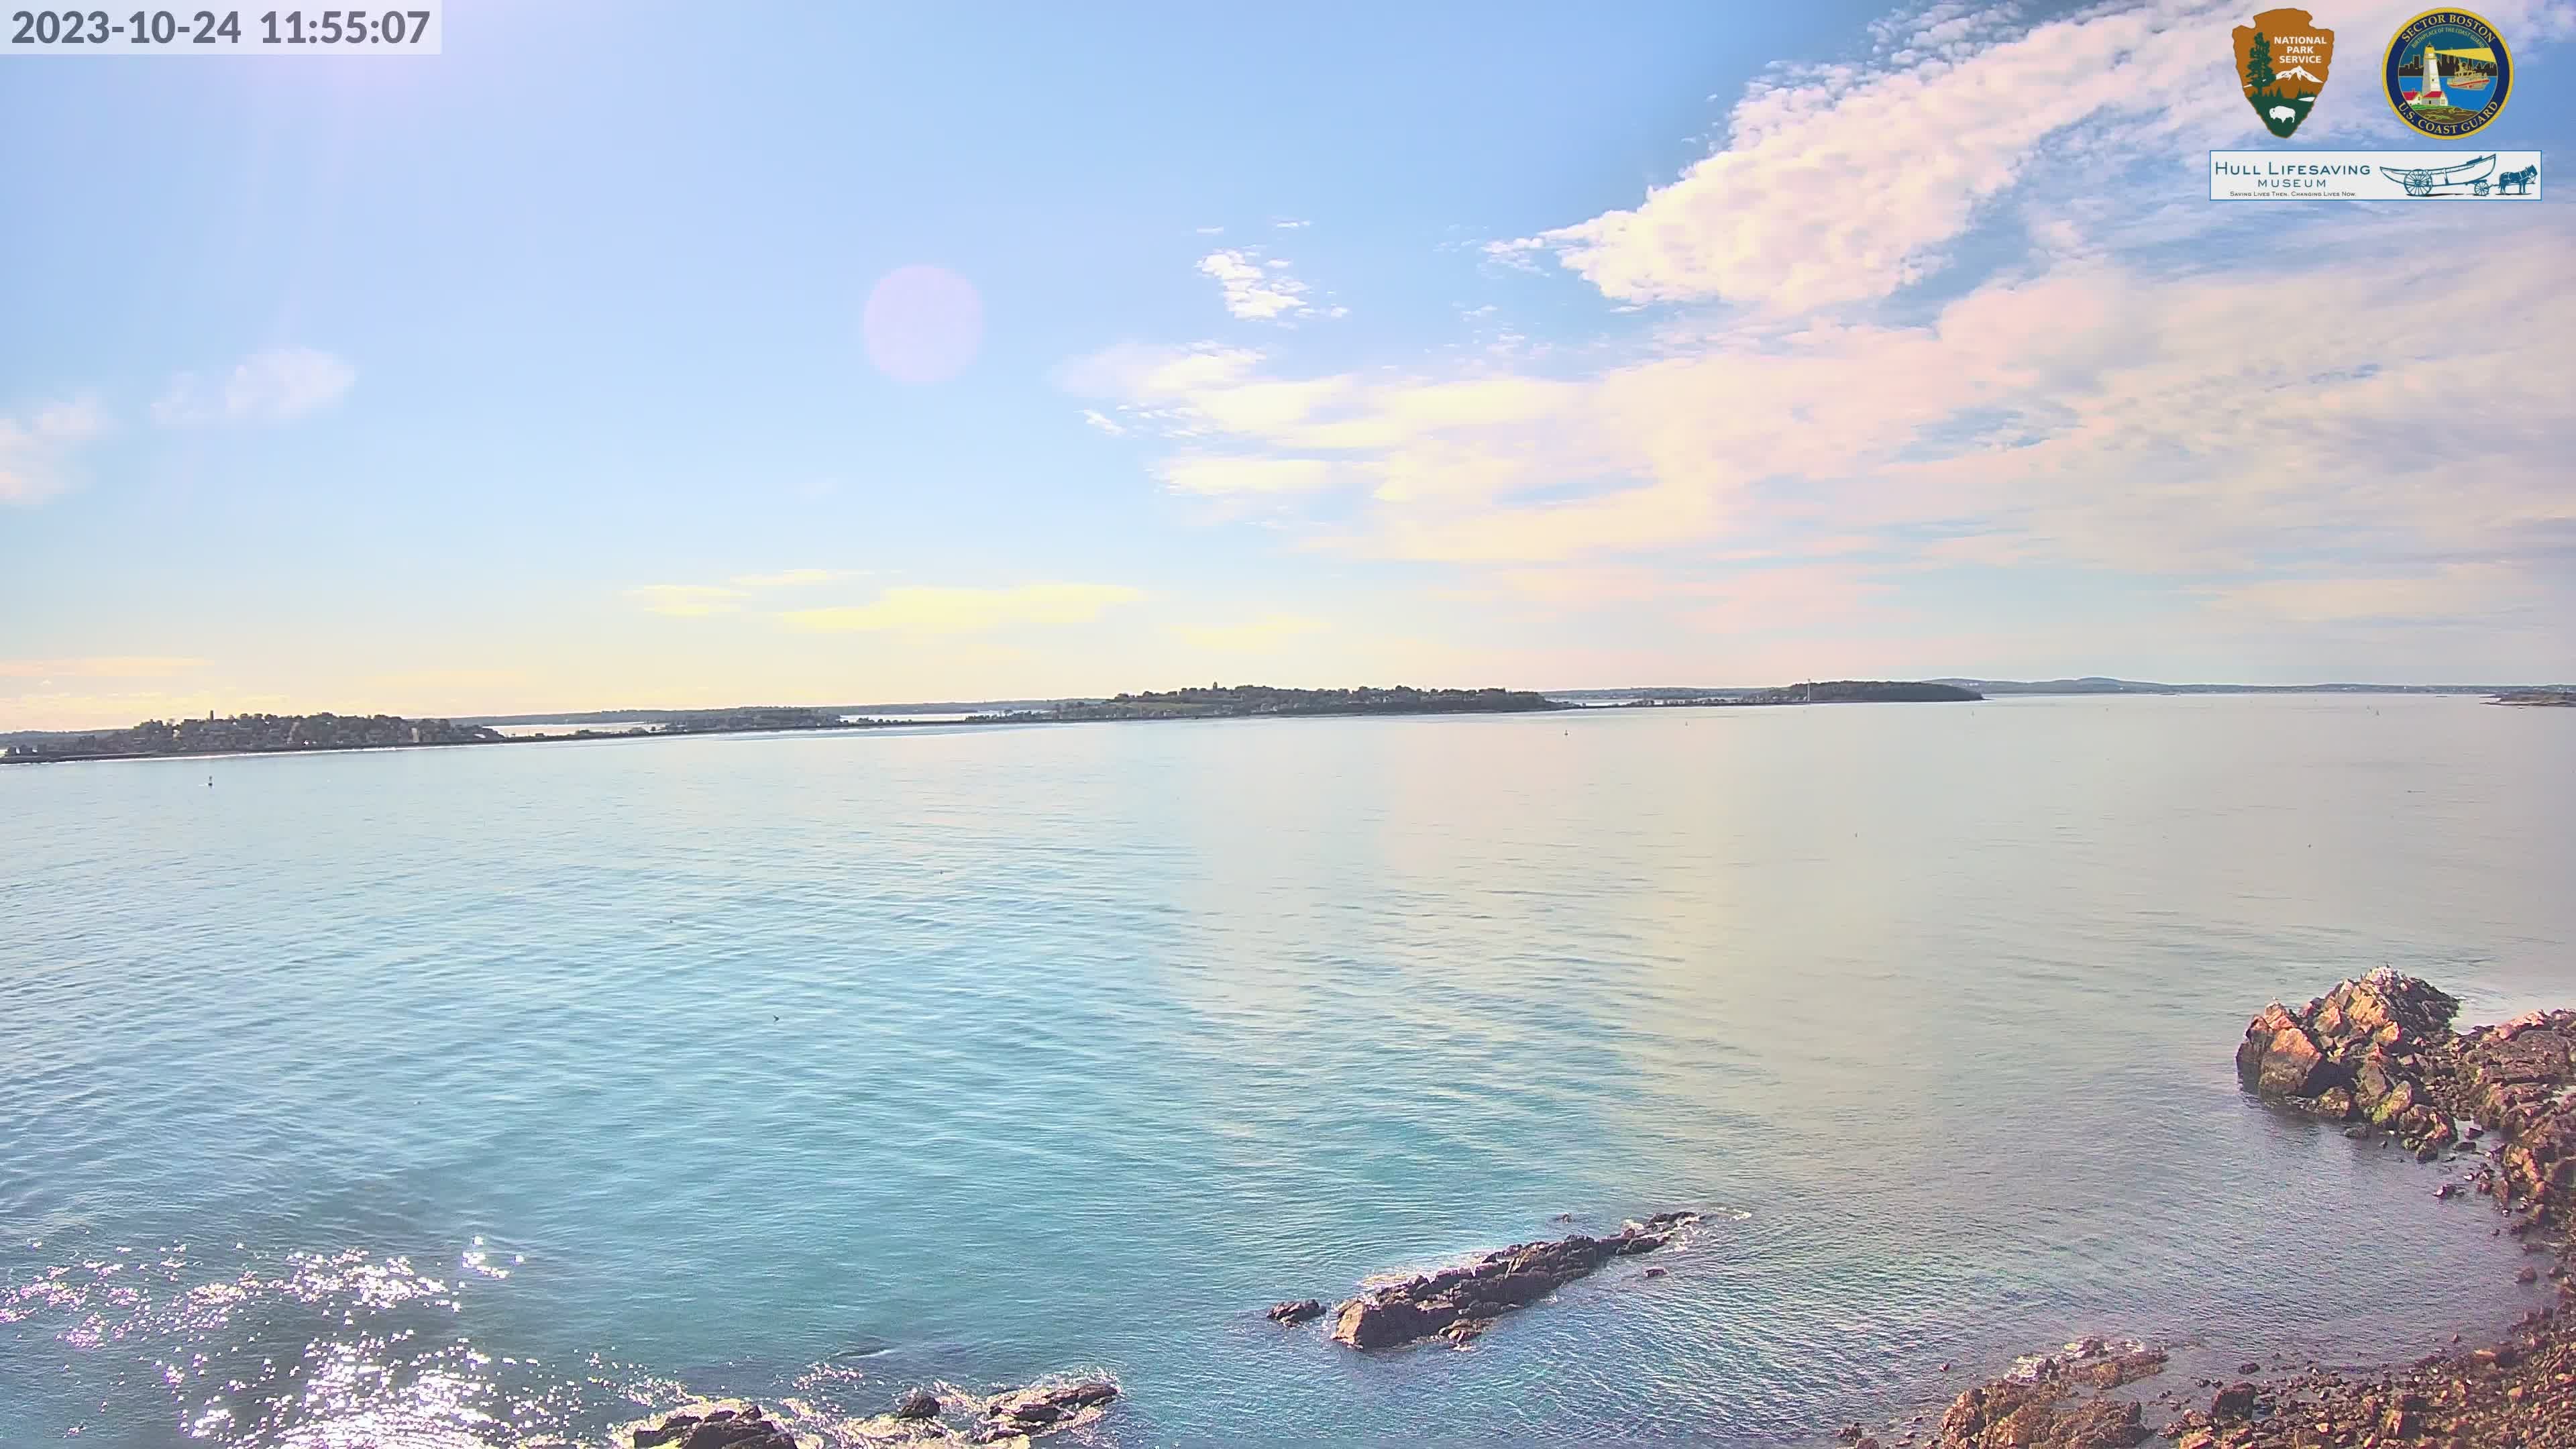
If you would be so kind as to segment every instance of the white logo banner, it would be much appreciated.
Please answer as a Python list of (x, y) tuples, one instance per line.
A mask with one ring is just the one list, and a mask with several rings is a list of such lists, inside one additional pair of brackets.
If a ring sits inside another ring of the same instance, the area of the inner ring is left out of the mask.
[(2541, 197), (2540, 151), (2346, 152), (2344, 151), (2214, 151), (2209, 153), (2211, 200), (2537, 200)]

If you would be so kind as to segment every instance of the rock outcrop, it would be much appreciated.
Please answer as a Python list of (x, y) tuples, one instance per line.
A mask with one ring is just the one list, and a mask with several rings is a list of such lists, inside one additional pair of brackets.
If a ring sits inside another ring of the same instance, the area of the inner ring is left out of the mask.
[(1938, 1423), (1936, 1443), (1946, 1449), (2128, 1449), (2149, 1437), (2141, 1405), (2133, 1400), (2105, 1398), (2071, 1399), (2073, 1385), (2063, 1380), (2021, 1382), (2008, 1380), (1969, 1389), (1954, 1401)]
[(992, 1443), (1069, 1429), (1098, 1418), (1102, 1410), (1119, 1395), (1118, 1386), (1104, 1379), (1081, 1379), (1032, 1386), (998, 1395), (985, 1403), (982, 1422), (968, 1436), (978, 1443)]
[(798, 1449), (796, 1438), (767, 1418), (759, 1404), (738, 1408), (724, 1407), (670, 1414), (659, 1424), (634, 1430), (631, 1437), (635, 1449), (649, 1449), (666, 1445), (678, 1449)]
[(1273, 1306), (1266, 1315), (1272, 1321), (1285, 1325), (1296, 1325), (1321, 1316), (1325, 1309), (1319, 1300), (1309, 1298), (1281, 1302)]
[[(2464, 1033), (2451, 1031), (2459, 1002), (2425, 982), (2384, 969), (2338, 986), (2297, 1012), (2275, 1002), (2254, 1019), (2236, 1056), (2240, 1074), (2257, 1093), (2320, 1115), (2394, 1133), (2423, 1156), (2474, 1164), (2472, 1186), (2507, 1216), (2499, 1231), (2568, 1258), (2567, 1232), (2576, 1228), (2576, 1010), (2534, 1013)], [(2177, 1449), (2314, 1449), (2318, 1446), (2444, 1445), (2452, 1449), (2520, 1449), (2576, 1443), (2576, 1281), (2563, 1261), (2546, 1272), (2559, 1284), (2557, 1305), (2532, 1311), (2507, 1341), (2374, 1372), (2326, 1372), (2221, 1385), (2203, 1410), (2184, 1412), (2163, 1426)], [(1942, 1420), (1934, 1449), (2069, 1449), (2132, 1444), (2145, 1437), (2138, 1404), (2080, 1396), (2081, 1371), (1988, 1383), (1958, 1397)], [(2527, 1266), (2513, 1276), (2534, 1285), (2544, 1274)]]
[(2481, 1175), (2476, 1189), (2522, 1211), (2539, 1225), (2562, 1233), (2576, 1228), (2576, 1011), (2534, 1012), (2497, 1025), (2477, 1029), (2460, 1038), (2455, 1062), (2432, 1083), (2436, 1100), (2491, 1134), (2490, 1165)]
[[(916, 1387), (906, 1391), (886, 1416), (867, 1425), (865, 1443), (942, 1449), (948, 1446), (1014, 1444), (1098, 1421), (1121, 1390), (1105, 1378), (1076, 1378), (1047, 1381), (986, 1396)], [(799, 1441), (756, 1405), (715, 1407), (699, 1406), (669, 1414), (657, 1424), (635, 1429), (630, 1438), (635, 1449), (800, 1449)]]
[(1695, 1212), (1669, 1212), (1625, 1224), (1618, 1234), (1602, 1237), (1579, 1234), (1560, 1239), (1519, 1244), (1487, 1254), (1469, 1264), (1418, 1275), (1368, 1291), (1337, 1306), (1331, 1337), (1342, 1343), (1366, 1351), (1438, 1337), (1462, 1346), (1481, 1335), (1502, 1315), (1543, 1298), (1566, 1283), (1588, 1275), (1614, 1259), (1654, 1251), (1667, 1245), (1676, 1234), (1699, 1221)]
[(2344, 981), (2297, 1013), (2273, 1002), (2253, 1019), (2237, 1052), (2238, 1073), (2257, 1093), (2330, 1120), (2359, 1122), (2390, 1132), (2427, 1158), (2458, 1139), (2450, 1114), (2438, 1101), (2431, 1079), (2442, 1074), (2457, 1046), (2450, 1025), (2460, 1003), (2422, 980), (2383, 967), (2356, 981)]
[(2067, 1345), (2063, 1352), (2026, 1359), (2006, 1378), (1970, 1389), (1955, 1398), (1937, 1425), (1935, 1442), (1944, 1449), (2122, 1449), (2148, 1438), (2143, 1407), (2132, 1399), (2106, 1397), (2108, 1391), (2162, 1372), (2169, 1361), (2165, 1352), (2137, 1343), (2088, 1338)]

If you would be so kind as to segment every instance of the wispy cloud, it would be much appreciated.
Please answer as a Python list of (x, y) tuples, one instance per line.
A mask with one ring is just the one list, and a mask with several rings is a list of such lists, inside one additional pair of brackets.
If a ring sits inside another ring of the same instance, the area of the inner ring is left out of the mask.
[[(1773, 68), (1749, 85), (1730, 113), (1725, 144), (1635, 205), (1488, 248), (1497, 261), (1551, 255), (1618, 303), (1728, 301), (1789, 313), (1880, 298), (1937, 272), (1986, 206), (2037, 170), (2064, 163), (2090, 192), (2133, 159), (2170, 163), (2192, 149), (2242, 140), (2248, 116), (2215, 101), (2177, 106), (2174, 98), (2235, 96), (2224, 34), (2244, 16), (2241, 0), (2150, 0), (2031, 25), (2018, 5), (1934, 4), (1874, 25), (1875, 53), (1864, 60)], [(2407, 0), (2361, 0), (2321, 17), (2356, 51), (2414, 12)], [(2554, 0), (2501, 0), (2488, 17), (2519, 35), (2565, 33), (2569, 11)], [(2353, 105), (2343, 119), (2321, 112), (2319, 131), (2392, 134), (2395, 124), (2375, 106)]]
[(151, 410), (154, 421), (166, 426), (199, 426), (223, 423), (276, 423), (302, 417), (338, 402), (355, 384), (355, 367), (330, 353), (307, 347), (284, 347), (258, 352), (244, 359), (218, 380), (187, 372), (177, 376)]
[[(1307, 545), (1448, 566), (1467, 590), (1550, 609), (1670, 607), (1659, 618), (1721, 632), (1958, 616), (1964, 575), (2071, 578), (2157, 618), (2214, 631), (2481, 620), (2576, 641), (2576, 498), (2558, 481), (2576, 442), (2562, 383), (2576, 368), (2576, 297), (2560, 284), (2572, 229), (2556, 212), (2525, 208), (2468, 232), (2434, 209), (2266, 214), (2261, 228), (2187, 205), (2192, 150), (2254, 123), (2219, 106), (2174, 107), (2177, 93), (2233, 98), (2223, 32), (2242, 17), (2211, 0), (2155, 0), (2031, 26), (2006, 6), (1937, 5), (1888, 21), (1862, 62), (1767, 74), (1746, 92), (1717, 151), (1635, 205), (1501, 246), (1501, 256), (1561, 260), (1616, 308), (1655, 307), (1654, 325), (1544, 357), (1461, 353), (1364, 371), (1295, 372), (1248, 348), (1121, 344), (1065, 371), (1163, 454), (1147, 466), (1177, 493), (1269, 497), (1274, 512), (1303, 512)], [(2517, 307), (2480, 328), (2425, 330), (2386, 299), (2435, 294), (2465, 267)], [(2576, 7), (2501, 0), (2535, 41), (2576, 31)], [(2373, 0), (2337, 28), (2384, 35), (2405, 11)], [(2068, 166), (2087, 171), (2080, 192), (2029, 184)], [(1940, 296), (1898, 294), (1947, 267)], [(1995, 107), (1988, 85), (2031, 101)]]
[(1143, 590), (1128, 586), (1084, 583), (1036, 583), (1004, 588), (977, 588), (910, 586), (889, 588), (868, 604), (787, 612), (778, 616), (792, 627), (816, 631), (933, 634), (973, 633), (1023, 625), (1062, 625), (1092, 622), (1110, 608), (1144, 598)]
[(44, 659), (0, 659), (0, 678), (34, 678), (46, 680), (65, 678), (164, 678), (205, 667), (208, 661), (197, 658), (169, 656), (88, 656)]
[(745, 589), (726, 585), (656, 584), (632, 587), (624, 592), (650, 612), (675, 617), (695, 617), (736, 611), (750, 592)]
[(1284, 262), (1265, 262), (1254, 249), (1220, 249), (1200, 259), (1198, 270), (1218, 283), (1223, 306), (1230, 315), (1241, 320), (1279, 321), (1310, 310), (1307, 285), (1292, 276)]
[(810, 588), (858, 577), (863, 571), (811, 567), (736, 575), (723, 584), (670, 583), (635, 586), (624, 591), (626, 596), (653, 613), (676, 617), (697, 617), (738, 612), (757, 591)]
[(1322, 619), (1292, 614), (1269, 614), (1244, 623), (1228, 625), (1175, 625), (1168, 632), (1199, 650), (1223, 653), (1264, 653), (1274, 651), (1291, 639), (1323, 632), (1330, 626)]
[(731, 585), (743, 589), (762, 589), (806, 587), (843, 580), (855, 576), (855, 571), (818, 568), (799, 568), (774, 572), (737, 575), (729, 581)]
[(41, 405), (23, 416), (0, 415), (0, 503), (33, 506), (64, 491), (72, 485), (71, 456), (79, 447), (104, 435), (112, 425), (105, 407), (94, 398), (85, 396)]
[(1334, 463), (1320, 459), (1213, 456), (1188, 456), (1165, 460), (1157, 469), (1167, 486), (1177, 492), (1208, 496), (1310, 492), (1332, 486), (1336, 480)]

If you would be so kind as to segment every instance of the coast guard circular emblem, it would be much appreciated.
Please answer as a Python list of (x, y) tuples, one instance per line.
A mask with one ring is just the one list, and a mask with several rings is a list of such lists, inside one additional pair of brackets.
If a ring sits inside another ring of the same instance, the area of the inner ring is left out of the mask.
[(2513, 81), (2512, 65), (2506, 42), (2484, 18), (2467, 11), (2447, 9), (2424, 12), (2400, 27), (2391, 39), (2383, 61), (2385, 94), (2399, 119), (2422, 134), (2445, 139), (2471, 135), (2495, 120), (2507, 101)]

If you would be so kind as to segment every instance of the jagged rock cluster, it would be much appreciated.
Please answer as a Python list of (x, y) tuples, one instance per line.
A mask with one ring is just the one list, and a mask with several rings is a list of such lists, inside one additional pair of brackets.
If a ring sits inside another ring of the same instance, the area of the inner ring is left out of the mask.
[(1936, 1427), (1937, 1443), (1950, 1449), (2126, 1449), (2148, 1437), (2142, 1404), (2126, 1398), (2080, 1395), (2083, 1388), (2107, 1391), (2161, 1372), (2168, 1361), (2164, 1352), (2136, 1344), (2107, 1344), (2095, 1338), (2068, 1345), (2066, 1352), (2028, 1362), (2012, 1376), (1968, 1390), (1952, 1403)]
[[(2300, 1109), (2394, 1133), (2428, 1160), (2452, 1149), (2475, 1167), (2474, 1186), (2510, 1215), (2501, 1231), (2569, 1256), (2563, 1234), (2576, 1226), (2576, 1011), (2537, 1012), (2458, 1035), (2449, 1028), (2459, 1003), (2421, 980), (2383, 969), (2338, 986), (2296, 1013), (2276, 1002), (2255, 1017), (2236, 1056), (2240, 1073), (2259, 1094)], [(2547, 1271), (2559, 1284), (2559, 1305), (2531, 1312), (2511, 1339), (2490, 1347), (2436, 1355), (2406, 1367), (2373, 1373), (2327, 1373), (2217, 1385), (2206, 1409), (2186, 1411), (2163, 1426), (2177, 1449), (2396, 1449), (2418, 1443), (2460, 1449), (2533, 1449), (2576, 1444), (2576, 1282), (2562, 1260)], [(2147, 1437), (2142, 1406), (2113, 1398), (2078, 1398), (2071, 1376), (1988, 1383), (1959, 1396), (1941, 1422), (1935, 1449), (2096, 1449), (2133, 1444)], [(2541, 1270), (2527, 1266), (2516, 1278), (2534, 1284)]]
[(1418, 1275), (1380, 1287), (1339, 1304), (1330, 1336), (1358, 1349), (1377, 1349), (1438, 1337), (1460, 1346), (1475, 1340), (1501, 1315), (1545, 1297), (1566, 1283), (1592, 1273), (1614, 1259), (1664, 1248), (1676, 1233), (1700, 1221), (1696, 1212), (1668, 1212), (1625, 1224), (1619, 1233), (1604, 1237), (1577, 1234), (1561, 1239), (1519, 1244), (1489, 1253), (1469, 1264)]
[(2382, 967), (2358, 981), (2345, 981), (2295, 1014), (2276, 1001), (2255, 1017), (2237, 1054), (2238, 1073), (2260, 1093), (2333, 1121), (2359, 1121), (2390, 1131), (2427, 1160), (2458, 1137), (2449, 1111), (2438, 1102), (2428, 1077), (2443, 1073), (2457, 1044), (2449, 1028), (2460, 1002), (2425, 982)]

